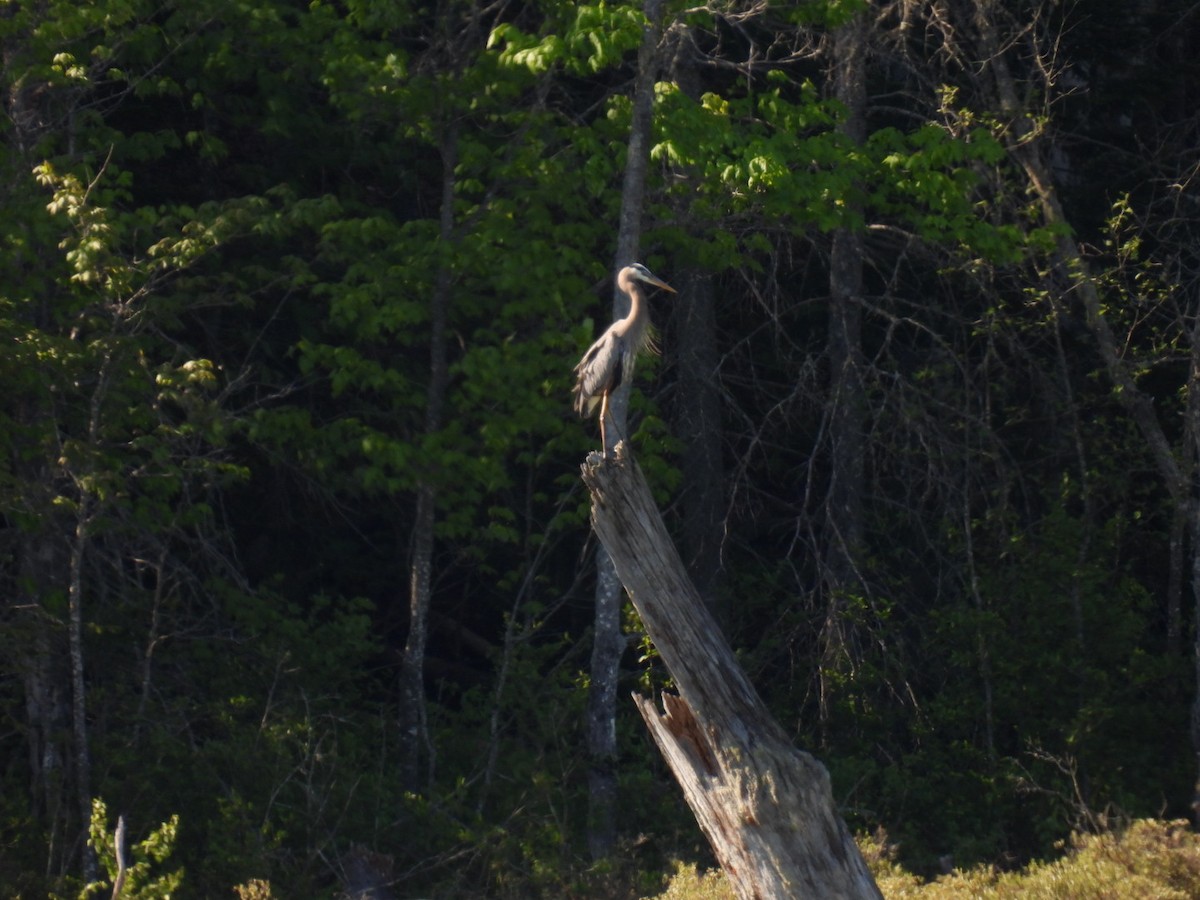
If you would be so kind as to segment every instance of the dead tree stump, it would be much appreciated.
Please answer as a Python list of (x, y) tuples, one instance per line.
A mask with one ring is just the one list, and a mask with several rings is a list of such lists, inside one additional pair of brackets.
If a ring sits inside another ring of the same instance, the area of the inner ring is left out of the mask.
[(882, 898), (851, 835), (835, 807), (827, 769), (810, 755), (794, 748), (745, 675), (688, 577), (641, 472), (622, 443), (606, 461), (592, 453), (581, 472), (592, 497), (592, 522), (651, 638), (678, 687), (679, 696), (663, 694), (661, 714), (653, 700), (634, 695), (635, 702), (733, 887), (742, 900), (789, 900), (793, 898)]

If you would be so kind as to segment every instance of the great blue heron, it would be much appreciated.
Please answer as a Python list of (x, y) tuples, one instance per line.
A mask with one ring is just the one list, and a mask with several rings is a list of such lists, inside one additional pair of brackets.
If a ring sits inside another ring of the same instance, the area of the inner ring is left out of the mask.
[(613, 322), (585, 354), (575, 369), (576, 380), (574, 409), (582, 416), (590, 415), (600, 405), (600, 427), (602, 446), (602, 456), (606, 456), (605, 421), (609, 408), (609, 396), (622, 383), (632, 377), (637, 356), (650, 345), (649, 318), (639, 281), (675, 293), (675, 289), (653, 274), (643, 265), (636, 263), (620, 269), (616, 280), (618, 288), (630, 298), (630, 310), (626, 317)]

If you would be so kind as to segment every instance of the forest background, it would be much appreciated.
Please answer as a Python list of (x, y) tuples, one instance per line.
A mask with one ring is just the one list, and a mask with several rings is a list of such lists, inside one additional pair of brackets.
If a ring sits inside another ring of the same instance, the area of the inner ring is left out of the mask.
[(680, 291), (651, 301), (664, 353), (639, 368), (630, 439), (700, 589), (780, 723), (829, 766), (841, 811), (856, 830), (886, 829), (910, 869), (1044, 857), (1067, 832), (1111, 816), (1190, 815), (1200, 747), (1196, 602), (1200, 594), (1200, 247), (1199, 8), (1184, 0), (823, 0), (718, 4), (309, 0), (3, 0), (0, 11), (4, 117), (0, 166), (0, 883), (11, 896), (70, 892), (112, 860), (84, 844), (95, 797), (152, 859), (178, 816), (171, 865), (184, 872), (178, 896), (221, 896), (250, 879), (268, 879), (280, 896), (320, 896), (369, 877), (440, 896), (568, 896), (606, 878), (656, 878), (671, 857), (703, 858), (702, 841), (626, 697), (668, 682), (630, 611), (612, 719), (618, 754), (587, 752), (596, 554), (577, 466), (599, 438), (570, 412), (570, 369), (609, 316), (618, 211), (638, 77), (654, 87), (641, 259)]

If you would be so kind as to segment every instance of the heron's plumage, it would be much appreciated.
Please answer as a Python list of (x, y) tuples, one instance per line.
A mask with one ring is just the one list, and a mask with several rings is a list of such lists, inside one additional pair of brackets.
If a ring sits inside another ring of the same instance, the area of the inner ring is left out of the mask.
[(601, 432), (605, 432), (603, 420), (608, 397), (621, 384), (632, 377), (638, 354), (653, 349), (649, 319), (644, 309), (642, 293), (638, 282), (644, 282), (674, 292), (672, 288), (639, 263), (621, 269), (617, 277), (617, 286), (630, 298), (630, 310), (628, 315), (612, 323), (584, 355), (574, 370), (576, 378), (574, 408), (581, 416), (592, 415), (597, 405), (601, 405)]
[(581, 416), (592, 414), (604, 394), (611, 394), (623, 381), (632, 376), (637, 351), (630, 347), (628, 339), (616, 333), (614, 322), (589, 349), (575, 369), (576, 380), (575, 391), (575, 409)]

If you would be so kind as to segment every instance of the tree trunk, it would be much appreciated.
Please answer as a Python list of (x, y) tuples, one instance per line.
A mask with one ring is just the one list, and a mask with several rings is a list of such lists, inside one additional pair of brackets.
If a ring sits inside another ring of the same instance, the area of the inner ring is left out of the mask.
[[(829, 421), (829, 451), (830, 479), (826, 501), (822, 567), (826, 604), (820, 639), (822, 659), (819, 674), (819, 699), (820, 721), (823, 733), (829, 717), (830, 679), (842, 666), (842, 660), (854, 654), (852, 636), (847, 633), (846, 596), (864, 593), (866, 587), (862, 571), (862, 526), (865, 453), (865, 409), (861, 338), (864, 240), (860, 227), (852, 222), (834, 231), (830, 259), (830, 304), (827, 344), (830, 373)], [(834, 38), (834, 92), (848, 113), (839, 130), (855, 145), (866, 140), (865, 27), (861, 14), (839, 29)], [(861, 214), (861, 202), (850, 196), (847, 208)]]
[(409, 626), (401, 660), (399, 694), (400, 766), (400, 781), (406, 791), (419, 791), (423, 788), (422, 761), (430, 762), (423, 674), (431, 591), (431, 579), (436, 490), (426, 482), (418, 487), (409, 565)]
[[(25, 724), (28, 752), (31, 826), (46, 834), (46, 874), (66, 874), (76, 844), (68, 772), (73, 753), (69, 736), (72, 732), (70, 653), (60, 602), (68, 597), (70, 519), (54, 501), (60, 470), (53, 459), (39, 460), (45, 448), (39, 439), (17, 438), (17, 449), (9, 463), (19, 502), (38, 523), (26, 529), (9, 525), (13, 543), (1, 551), (12, 559), (13, 578), (4, 580), (10, 594), (13, 633), (18, 636), (11, 662), (20, 675), (24, 692)], [(39, 23), (35, 14), (27, 25), (17, 24), (31, 11), (6, 3), (0, 10), (6, 37), (0, 44), (0, 70), (8, 87), (2, 99), (8, 126), (5, 131), (4, 151), (14, 169), (28, 171), (34, 165), (38, 143), (52, 118), (46, 81), (34, 77), (26, 58), (31, 44), (29, 30)], [(45, 397), (33, 398), (18, 399), (12, 412), (14, 435), (38, 430), (35, 423), (56, 420), (56, 410), (46, 408)], [(32, 329), (45, 327), (40, 318), (53, 303), (48, 297), (18, 313)], [(18, 254), (19, 264), (31, 268), (52, 266), (50, 260), (41, 258), (31, 246)], [(0, 186), (0, 195), (7, 202), (18, 189), (11, 183)], [(86, 834), (88, 819), (81, 824)]]
[[(830, 310), (828, 330), (828, 353), (830, 369), (830, 484), (827, 504), (826, 577), (833, 594), (862, 589), (860, 562), (862, 542), (862, 487), (864, 467), (864, 421), (863, 354), (861, 344), (864, 243), (861, 228), (853, 222), (834, 231), (830, 259)], [(866, 138), (865, 42), (861, 15), (837, 31), (834, 44), (835, 96), (846, 107), (847, 115), (839, 129), (851, 143), (861, 144)], [(861, 203), (854, 197), (848, 198), (848, 208), (861, 214)]]
[[(409, 589), (409, 626), (401, 666), (399, 692), (399, 722), (402, 739), (401, 758), (401, 781), (407, 790), (420, 790), (423, 781), (421, 767), (423, 751), (430, 780), (433, 772), (433, 750), (427, 730), (424, 680), (425, 650), (428, 636), (437, 494), (432, 473), (426, 473), (418, 483), (411, 549)], [(440, 263), (430, 309), (430, 378), (426, 397), (425, 435), (433, 435), (441, 428), (444, 402), (448, 384), (446, 332), (451, 290), (451, 273), (449, 260)], [(440, 234), (444, 245), (449, 246), (454, 240), (455, 169), (457, 162), (457, 137), (452, 126), (441, 142), (443, 172), (440, 217)]]
[(588, 849), (593, 860), (603, 859), (611, 853), (616, 841), (617, 827), (617, 781), (616, 698), (620, 659), (626, 645), (620, 626), (621, 585), (609, 554), (602, 546), (596, 554), (597, 580), (595, 594), (595, 618), (586, 719), (589, 802), (587, 830)]
[(699, 597), (669, 537), (641, 471), (623, 444), (606, 462), (593, 455), (581, 470), (592, 497), (592, 523), (679, 690), (679, 696), (663, 695), (663, 714), (651, 700), (635, 696), (635, 701), (732, 885), (741, 898), (844, 897), (881, 898), (853, 839), (834, 805), (828, 773), (819, 761), (792, 746), (755, 691)]
[[(88, 549), (93, 514), (99, 501), (88, 483), (94, 476), (89, 462), (85, 477), (73, 476), (78, 495), (76, 516), (69, 557), (68, 608), (68, 637), (72, 694), (72, 725), (76, 795), (83, 834), (88, 834), (92, 812), (90, 740), (86, 712), (86, 692), (84, 652), (83, 583), (84, 564)], [(114, 357), (111, 350), (104, 355), (98, 374), (97, 384), (90, 398), (87, 434), (89, 447), (96, 451), (101, 449), (100, 430)], [(84, 840), (82, 848), (82, 867), (85, 883), (91, 883), (98, 878), (99, 868), (94, 849)], [(114, 310), (114, 326), (119, 326), (121, 319), (119, 310)]]
[[(675, 268), (670, 280), (679, 291), (679, 301), (672, 304), (677, 339), (676, 358), (678, 376), (674, 392), (673, 432), (684, 444), (681, 466), (682, 483), (679, 498), (681, 513), (681, 550), (694, 584), (709, 609), (714, 611), (725, 525), (725, 495), (720, 390), (717, 373), (720, 360), (716, 324), (716, 292), (712, 276), (696, 262)], [(692, 34), (682, 28), (674, 33), (675, 40), (671, 60), (671, 75), (683, 94), (696, 103), (700, 103), (704, 89)], [(677, 216), (701, 230), (712, 227), (706, 216), (697, 219), (689, 199), (680, 199)], [(703, 173), (680, 170), (677, 174), (699, 186)]]
[[(72, 727), (76, 798), (81, 822), (86, 834), (91, 816), (90, 758), (89, 737), (86, 714), (86, 686), (84, 673), (83, 624), (83, 584), (82, 575), (93, 499), (86, 491), (80, 498), (75, 531), (70, 551), (68, 597), (69, 625), (68, 631), (72, 702)], [(82, 867), (85, 883), (90, 883), (98, 879), (98, 865), (93, 849), (85, 843), (82, 850)]]
[[(586, 736), (589, 761), (588, 778), (589, 785), (588, 844), (592, 859), (602, 859), (611, 853), (617, 833), (616, 726), (616, 693), (620, 659), (626, 644), (620, 628), (621, 586), (607, 553), (602, 550), (596, 556), (597, 574), (593, 647), (590, 668)], [(654, 82), (657, 68), (657, 26), (646, 29), (640, 49), (618, 231), (614, 270), (636, 260), (639, 248), (645, 179), (650, 147)], [(610, 416), (605, 428), (607, 452), (627, 435), (627, 414), (630, 385), (626, 380), (613, 394), (609, 403)], [(625, 317), (629, 311), (629, 299), (618, 289), (614, 289), (613, 319)], [(661, 13), (661, 0), (646, 0), (644, 10), (649, 22), (658, 23)]]
[[(1132, 420), (1146, 444), (1174, 508), (1170, 536), (1171, 570), (1168, 581), (1172, 591), (1181, 588), (1183, 570), (1189, 569), (1196, 608), (1200, 610), (1200, 551), (1200, 510), (1192, 493), (1194, 477), (1175, 450), (1153, 399), (1138, 386), (1134, 367), (1125, 359), (1123, 347), (1105, 314), (1105, 305), (1062, 206), (1049, 166), (1045, 163), (1038, 126), (1021, 106), (1015, 82), (1001, 47), (995, 0), (976, 0), (974, 24), (981, 57), (985, 63), (995, 101), (1012, 125), (1006, 131), (1008, 153), (1024, 172), (1047, 225), (1058, 226), (1055, 241), (1055, 273), (1065, 288), (1069, 289), (1084, 307), (1087, 325), (1115, 391), (1115, 397)], [(1200, 628), (1193, 648), (1194, 694), (1191, 716), (1191, 748), (1196, 760), (1193, 807), (1200, 817)], [(1190, 519), (1192, 565), (1183, 566), (1182, 551), (1182, 522)], [(1188, 397), (1200, 384), (1195, 359), (1188, 380)], [(1178, 598), (1167, 598), (1168, 617), (1177, 612)], [(1192, 329), (1193, 357), (1200, 333)], [(1168, 630), (1179, 627), (1168, 622)]]
[(716, 592), (721, 565), (725, 503), (720, 397), (717, 381), (718, 354), (715, 314), (715, 293), (712, 278), (696, 265), (681, 271), (679, 279), (673, 279), (680, 291), (680, 300), (673, 307), (678, 325), (677, 378), (675, 394), (675, 434), (683, 441), (684, 447), (681, 464), (682, 484), (679, 492), (682, 517), (680, 537), (689, 573), (706, 606), (715, 611)]
[[(1190, 585), (1196, 606), (1197, 621), (1200, 621), (1200, 550), (1195, 546), (1200, 539), (1200, 496), (1194, 487), (1200, 467), (1200, 316), (1194, 316), (1190, 334), (1191, 342), (1185, 413), (1185, 437), (1193, 487), (1187, 501), (1192, 539), (1190, 578)], [(1200, 819), (1200, 626), (1194, 626), (1193, 647), (1193, 682), (1194, 690), (1190, 715), (1190, 734), (1196, 773), (1193, 789), (1192, 807), (1194, 818)]]
[(1132, 367), (1123, 357), (1121, 345), (1104, 313), (1104, 305), (1058, 197), (1050, 170), (1042, 156), (1040, 139), (1033, 122), (1021, 107), (1014, 82), (1006, 61), (1000, 51), (992, 0), (981, 0), (976, 7), (976, 25), (981, 51), (992, 79), (995, 96), (1002, 112), (1014, 121), (1008, 132), (1008, 152), (1025, 172), (1030, 188), (1039, 201), (1046, 224), (1059, 227), (1056, 237), (1055, 260), (1059, 276), (1078, 296), (1085, 310), (1087, 323), (1107, 372), (1117, 389), (1116, 396), (1144, 438), (1166, 488), (1177, 504), (1186, 500), (1187, 480), (1156, 411), (1153, 400), (1137, 384)]
[[(24, 689), (32, 822), (47, 835), (46, 873), (59, 873), (67, 871), (71, 845), (70, 834), (73, 806), (67, 793), (67, 769), (70, 749), (64, 737), (71, 732), (70, 680), (65, 660), (69, 657), (63, 623), (48, 606), (67, 594), (67, 545), (59, 528), (66, 525), (47, 502), (39, 528), (19, 536), (14, 553), (16, 570), (13, 627), (20, 640), (11, 663), (21, 676)], [(44, 486), (48, 477), (41, 471), (39, 480), (26, 483)]]

